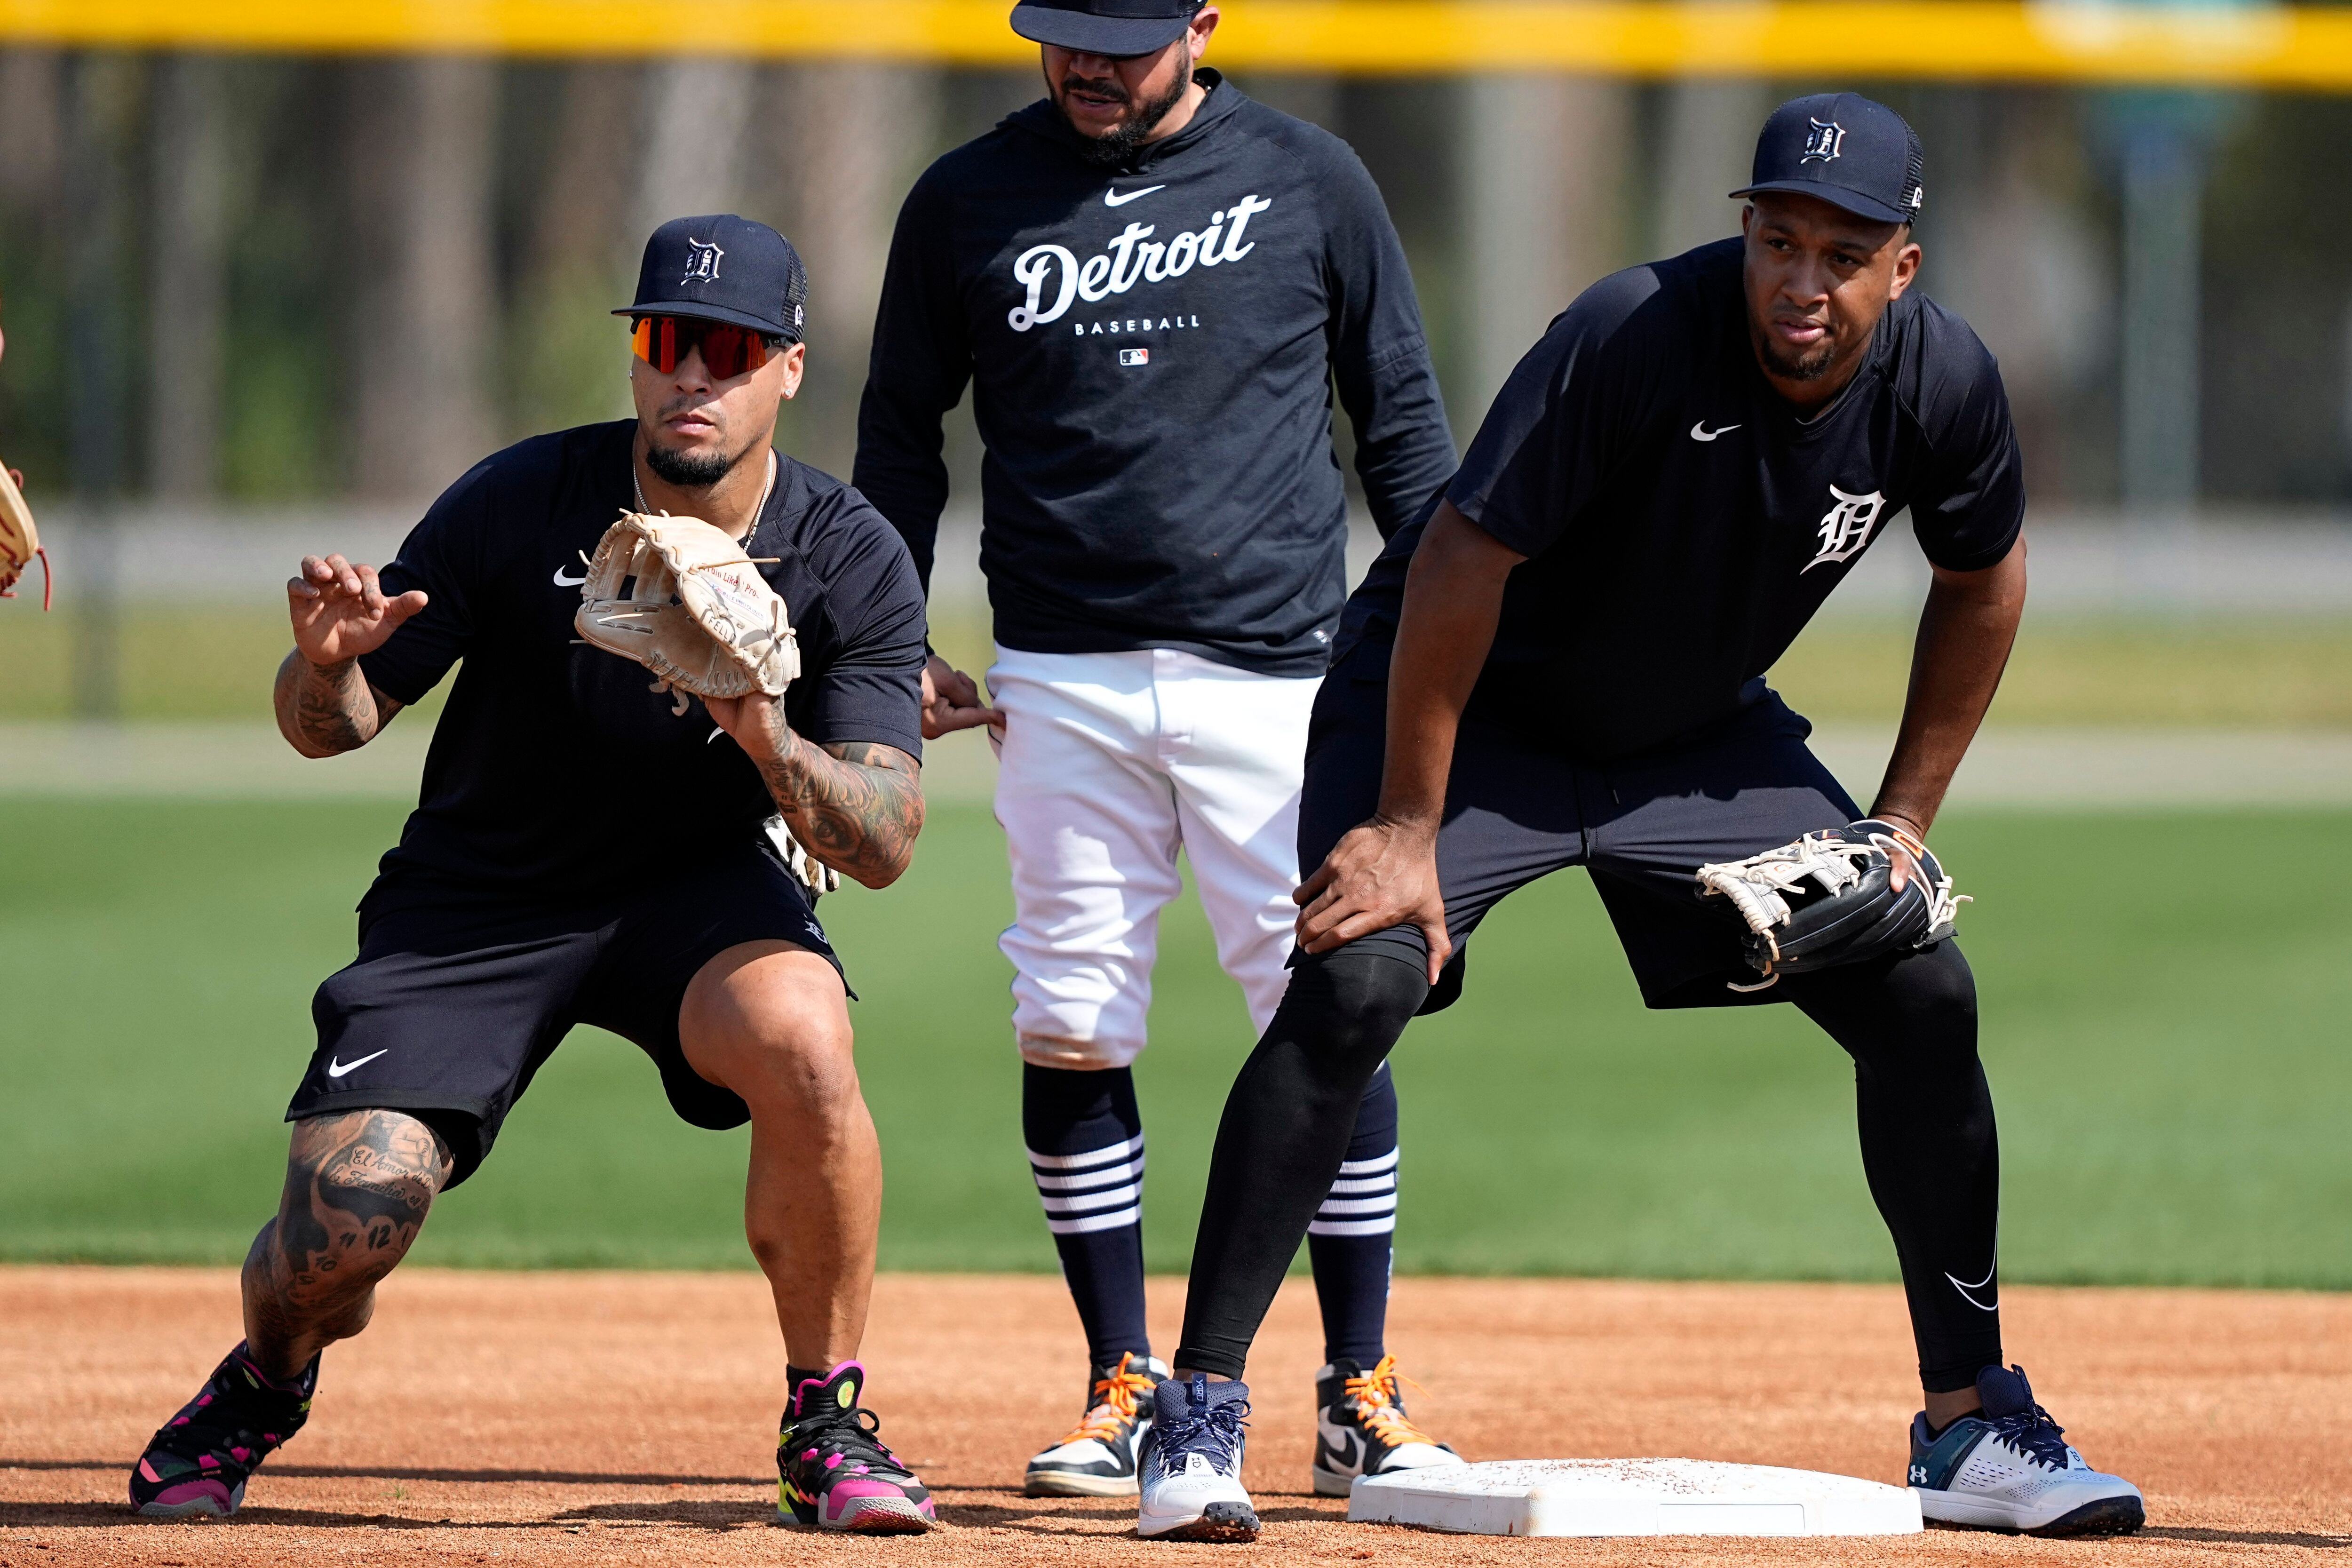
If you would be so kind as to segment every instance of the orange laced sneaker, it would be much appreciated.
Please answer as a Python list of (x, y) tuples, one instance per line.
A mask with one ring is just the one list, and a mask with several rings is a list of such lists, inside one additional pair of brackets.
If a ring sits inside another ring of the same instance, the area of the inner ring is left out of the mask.
[(1314, 1489), (1320, 1496), (1347, 1496), (1356, 1477), (1465, 1463), (1456, 1452), (1416, 1426), (1405, 1410), (1394, 1356), (1384, 1356), (1369, 1369), (1344, 1358), (1323, 1368), (1318, 1378), (1318, 1439), (1312, 1471)]
[(1034, 1457), (1027, 1467), (1024, 1489), (1025, 1496), (1132, 1496), (1138, 1492), (1137, 1460), (1139, 1446), (1151, 1423), (1152, 1397), (1159, 1384), (1169, 1377), (1169, 1368), (1158, 1360), (1128, 1353), (1112, 1365), (1090, 1370), (1087, 1406), (1078, 1424), (1055, 1444)]

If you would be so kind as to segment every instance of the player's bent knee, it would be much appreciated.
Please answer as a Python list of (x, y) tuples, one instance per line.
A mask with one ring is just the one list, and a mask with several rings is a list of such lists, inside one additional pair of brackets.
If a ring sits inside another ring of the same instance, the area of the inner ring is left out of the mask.
[(1927, 952), (1908, 955), (1892, 966), (1885, 980), (1886, 994), (1910, 1026), (1925, 1034), (1972, 1045), (1976, 1036), (1978, 1013), (1977, 992), (1971, 970), (1955, 944), (1948, 941)]
[(294, 1127), (279, 1216), (263, 1239), (275, 1241), (278, 1266), (291, 1281), (309, 1281), (314, 1294), (344, 1294), (364, 1289), (391, 1271), (412, 1247), (438, 1192), (448, 1184), (456, 1162), (445, 1140), (425, 1121), (392, 1109), (372, 1108), (305, 1119)]
[(1425, 973), (1415, 962), (1381, 949), (1350, 947), (1300, 959), (1269, 1037), (1287, 1032), (1313, 1054), (1358, 1062), (1370, 1071), (1392, 1047), (1430, 992)]
[(782, 1105), (819, 1110), (856, 1095), (853, 1032), (840, 975), (824, 957), (793, 944), (777, 942), (745, 944), (712, 958), (690, 984), (679, 1013), (680, 1041), (688, 1063), (702, 1077), (730, 1090), (755, 1108)]

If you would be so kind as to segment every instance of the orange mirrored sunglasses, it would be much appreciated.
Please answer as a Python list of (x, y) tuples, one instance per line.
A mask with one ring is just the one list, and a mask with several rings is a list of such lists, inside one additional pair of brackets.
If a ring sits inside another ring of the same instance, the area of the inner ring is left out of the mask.
[(715, 379), (725, 380), (763, 367), (771, 354), (767, 338), (752, 329), (695, 318), (658, 315), (637, 318), (633, 333), (634, 354), (661, 374), (673, 374), (680, 362), (699, 346), (705, 368)]

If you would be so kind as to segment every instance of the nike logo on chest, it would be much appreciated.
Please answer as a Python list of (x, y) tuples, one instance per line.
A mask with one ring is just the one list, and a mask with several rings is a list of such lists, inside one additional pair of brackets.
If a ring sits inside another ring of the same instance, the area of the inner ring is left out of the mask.
[(1166, 188), (1164, 184), (1123, 194), (1113, 191), (1105, 191), (1104, 204), (1108, 208), (1117, 208)]
[(1706, 430), (1704, 419), (1694, 424), (1689, 433), (1692, 439), (1703, 443), (1714, 441), (1721, 436), (1742, 427), (1739, 424), (1722, 426), (1712, 431)]

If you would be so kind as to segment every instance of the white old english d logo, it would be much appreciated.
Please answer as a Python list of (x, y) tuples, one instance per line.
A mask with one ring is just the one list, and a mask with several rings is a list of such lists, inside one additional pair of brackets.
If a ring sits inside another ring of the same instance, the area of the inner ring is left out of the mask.
[(1867, 546), (1885, 504), (1885, 497), (1878, 490), (1861, 495), (1850, 494), (1833, 484), (1829, 488), (1834, 503), (1819, 523), (1820, 552), (1800, 571), (1801, 574), (1822, 563), (1842, 563), (1858, 554)]

